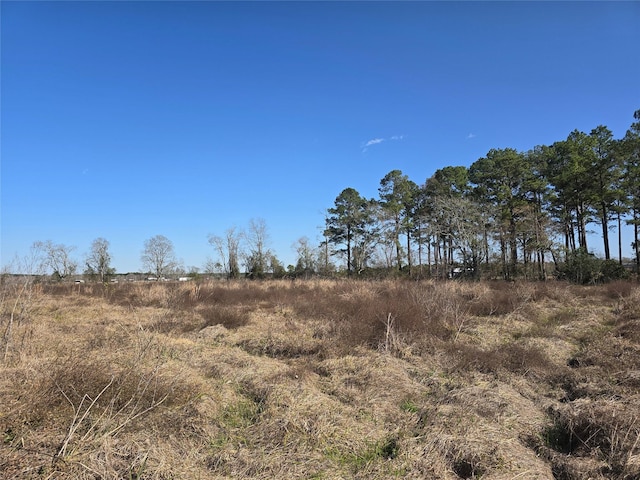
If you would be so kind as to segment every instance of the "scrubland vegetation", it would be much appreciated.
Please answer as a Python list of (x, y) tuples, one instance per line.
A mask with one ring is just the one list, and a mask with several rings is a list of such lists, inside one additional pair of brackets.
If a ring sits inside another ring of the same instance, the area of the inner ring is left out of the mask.
[(628, 281), (586, 287), (556, 282), (541, 283), (325, 280), (250, 282), (91, 284), (17, 284), (15, 278), (5, 278), (1, 293), (2, 356), (0, 366), (0, 475), (4, 478), (147, 478), (151, 479), (282, 478), (586, 479), (638, 479), (640, 473), (640, 285)]

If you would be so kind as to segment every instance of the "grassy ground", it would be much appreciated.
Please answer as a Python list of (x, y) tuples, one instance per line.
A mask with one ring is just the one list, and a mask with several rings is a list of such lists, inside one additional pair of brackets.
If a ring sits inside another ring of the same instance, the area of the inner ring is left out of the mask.
[(0, 474), (1, 478), (200, 479), (246, 478), (329, 479), (374, 478), (495, 479), (639, 479), (640, 470), (640, 285), (622, 282), (598, 287), (581, 287), (558, 283), (357, 282), (341, 281), (273, 281), (190, 284), (50, 285), (2, 285), (0, 329)]

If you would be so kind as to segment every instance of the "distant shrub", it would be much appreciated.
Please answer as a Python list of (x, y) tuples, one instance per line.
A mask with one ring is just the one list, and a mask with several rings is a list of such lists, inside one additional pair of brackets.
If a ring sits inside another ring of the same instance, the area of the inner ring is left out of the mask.
[(612, 260), (605, 260), (599, 259), (582, 248), (568, 254), (564, 265), (560, 266), (558, 270), (559, 277), (580, 284), (586, 284), (603, 283), (615, 280), (627, 278), (629, 274), (627, 270), (618, 263)]
[(625, 279), (629, 278), (629, 271), (626, 269), (616, 261), (612, 260), (606, 260), (602, 261), (600, 273), (601, 273), (602, 281), (606, 282), (614, 280)]

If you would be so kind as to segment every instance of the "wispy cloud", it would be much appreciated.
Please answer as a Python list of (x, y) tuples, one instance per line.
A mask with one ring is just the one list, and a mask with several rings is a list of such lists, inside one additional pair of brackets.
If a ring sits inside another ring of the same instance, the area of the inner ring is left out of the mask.
[(375, 138), (362, 143), (361, 147), (364, 154), (367, 151), (369, 147), (382, 143), (386, 141), (397, 141), (405, 139), (405, 135), (396, 135), (386, 138)]
[(466, 138), (467, 140), (472, 139), (476, 137), (476, 134), (470, 133), (466, 136)]
[(377, 144), (384, 142), (386, 140), (383, 138), (376, 138), (371, 140), (370, 140), (365, 143), (364, 144), (364, 148)]

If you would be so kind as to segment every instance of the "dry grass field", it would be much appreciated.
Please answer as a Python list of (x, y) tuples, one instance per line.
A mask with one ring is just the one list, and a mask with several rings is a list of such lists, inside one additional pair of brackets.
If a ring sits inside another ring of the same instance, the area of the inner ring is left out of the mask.
[(0, 329), (0, 477), (10, 479), (213, 479), (236, 478), (337, 479), (640, 479), (640, 286), (629, 282), (587, 287), (558, 283), (487, 283), (375, 281), (286, 281), (92, 285), (12, 285), (9, 278), (2, 286)]

